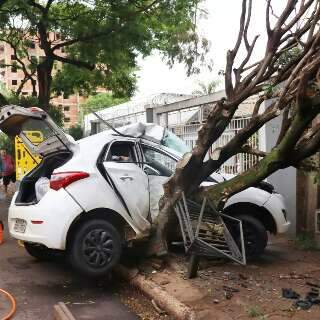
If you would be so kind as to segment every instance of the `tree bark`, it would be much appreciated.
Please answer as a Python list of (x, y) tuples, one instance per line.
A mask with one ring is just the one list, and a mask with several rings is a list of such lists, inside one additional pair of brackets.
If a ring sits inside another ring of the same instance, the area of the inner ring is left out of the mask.
[(0, 106), (4, 106), (4, 105), (8, 104), (8, 102), (6, 98), (1, 94), (0, 95)]
[(53, 67), (53, 61), (47, 59), (43, 62), (37, 66), (37, 70), (38, 90), (38, 94), (39, 102), (42, 108), (46, 111), (48, 111), (49, 107), (50, 97), (50, 92), (52, 80), (52, 75), (51, 75)]

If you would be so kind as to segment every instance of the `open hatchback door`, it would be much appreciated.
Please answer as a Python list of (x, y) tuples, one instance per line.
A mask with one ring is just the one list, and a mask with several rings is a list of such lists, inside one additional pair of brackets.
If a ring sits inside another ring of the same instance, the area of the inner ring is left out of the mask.
[(32, 153), (43, 157), (51, 153), (58, 151), (72, 151), (72, 147), (74, 143), (64, 132), (61, 128), (59, 128), (49, 116), (48, 114), (41, 109), (36, 107), (25, 108), (13, 105), (9, 105), (2, 108), (0, 112), (0, 130), (9, 136), (20, 136), (23, 142)]

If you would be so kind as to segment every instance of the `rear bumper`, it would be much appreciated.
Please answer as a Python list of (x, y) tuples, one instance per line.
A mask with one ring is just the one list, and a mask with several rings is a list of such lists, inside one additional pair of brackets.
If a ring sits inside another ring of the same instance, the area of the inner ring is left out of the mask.
[[(29, 242), (38, 243), (44, 245), (49, 248), (63, 250), (65, 249), (66, 240), (66, 236), (70, 225), (76, 216), (82, 212), (81, 208), (63, 188), (57, 191), (53, 190), (48, 191), (42, 199), (37, 204), (20, 206), (15, 205), (16, 194), (13, 198), (9, 209), (8, 222), (10, 235), (17, 239)], [(14, 230), (16, 219), (22, 219), (26, 221), (26, 229), (24, 233), (19, 233)]]
[(277, 193), (273, 193), (269, 198), (267, 201), (263, 206), (266, 209), (271, 213), (274, 219), (276, 226), (276, 232), (280, 234), (282, 233), (286, 233), (288, 231), (291, 224), (290, 222), (286, 220), (286, 218), (287, 208), (286, 208), (283, 196)]

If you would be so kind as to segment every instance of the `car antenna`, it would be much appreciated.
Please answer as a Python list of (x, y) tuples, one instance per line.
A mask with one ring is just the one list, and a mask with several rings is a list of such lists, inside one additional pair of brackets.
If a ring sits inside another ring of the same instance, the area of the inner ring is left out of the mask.
[(118, 134), (119, 135), (124, 137), (137, 138), (135, 137), (130, 135), (126, 135), (117, 130), (108, 122), (100, 116), (96, 112), (91, 109), (89, 110), (100, 120), (105, 124), (112, 130)]

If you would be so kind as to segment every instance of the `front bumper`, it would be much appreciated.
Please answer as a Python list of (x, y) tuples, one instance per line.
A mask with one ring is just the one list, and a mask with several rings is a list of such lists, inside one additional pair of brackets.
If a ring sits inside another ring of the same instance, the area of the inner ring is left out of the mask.
[(291, 224), (286, 218), (287, 209), (282, 195), (277, 193), (272, 193), (268, 200), (264, 203), (263, 207), (269, 211), (273, 217), (276, 225), (276, 232), (280, 234), (281, 233), (285, 233), (288, 231)]
[[(75, 217), (79, 215), (82, 211), (81, 207), (77, 204), (69, 194), (63, 189), (56, 191), (50, 189), (37, 204), (27, 205), (15, 205), (16, 193), (9, 208), (8, 223), (10, 235), (19, 240), (41, 244), (49, 248), (63, 250), (65, 249), (66, 237), (68, 229)], [(16, 219), (21, 219), (26, 221), (26, 229), (24, 233), (16, 232), (14, 229)]]

